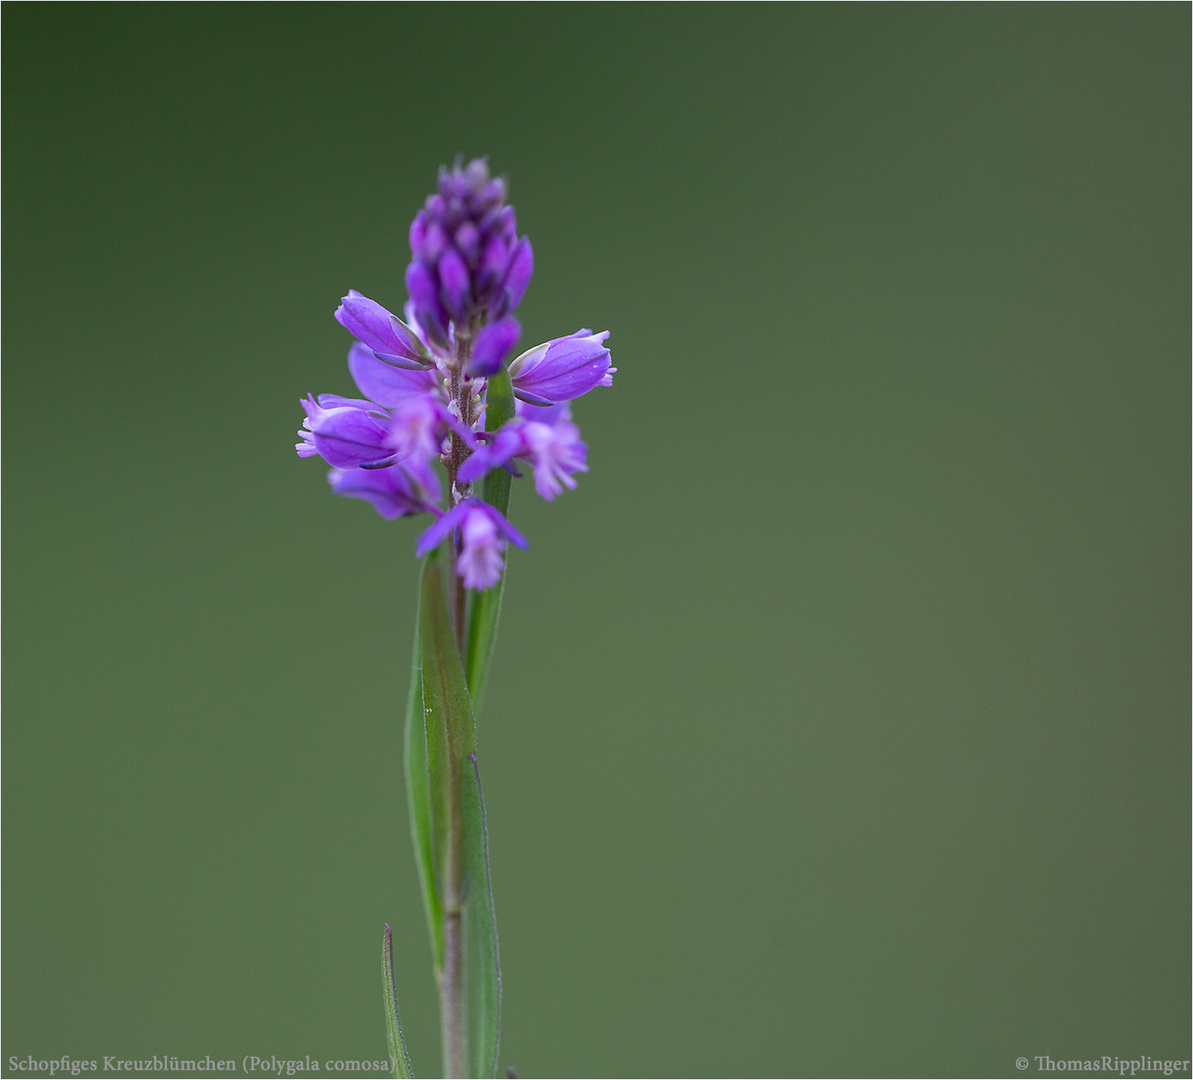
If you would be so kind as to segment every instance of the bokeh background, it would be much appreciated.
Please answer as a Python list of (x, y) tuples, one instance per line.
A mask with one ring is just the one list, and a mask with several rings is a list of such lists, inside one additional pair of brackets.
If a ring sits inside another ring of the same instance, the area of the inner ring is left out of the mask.
[(533, 545), (513, 558), (497, 654), (479, 729), (505, 981), (502, 1059), (522, 1076), (1016, 1076), (1015, 1058), (1189, 1057), (1189, 6), (9, 6), (4, 13), (5, 718), (3, 745), (3, 1070), (10, 1056), (384, 1056), (378, 952), (383, 921), (395, 925), (401, 1007), (417, 1071), (439, 1068), (436, 1003), (401, 788), (398, 731), (407, 682), (419, 524), (382, 522), (365, 504), (330, 497), (320, 464), (294, 457), (300, 394), (352, 391), (334, 306), (348, 287), (399, 307), (409, 219), (455, 154), (490, 154), (535, 245), (538, 271), (520, 312), (529, 344), (585, 326), (611, 329), (617, 384), (577, 403), (592, 471), (552, 506), (517, 486), (510, 511)]

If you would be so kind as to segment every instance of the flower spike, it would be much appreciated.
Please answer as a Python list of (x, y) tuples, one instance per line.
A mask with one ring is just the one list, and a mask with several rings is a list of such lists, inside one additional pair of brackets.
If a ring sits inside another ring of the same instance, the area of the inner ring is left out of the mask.
[[(496, 468), (520, 478), (524, 465), (533, 468), (535, 491), (547, 501), (576, 486), (578, 474), (588, 470), (587, 451), (568, 404), (598, 386), (611, 386), (613, 372), (606, 331), (580, 330), (529, 349), (509, 363), (502, 405), (490, 403), (489, 384), (506, 378), (502, 369), (522, 333), (514, 313), (535, 270), (530, 239), (519, 234), (505, 179), (492, 177), (485, 158), (440, 169), (438, 185), (410, 224), (404, 319), (355, 290), (347, 291), (334, 315), (354, 337), (346, 363), (362, 397), (325, 394), (302, 400), (305, 417), (295, 450), (300, 457), (321, 456), (332, 468), (328, 478), (335, 494), (366, 500), (387, 520), (429, 512), (436, 518), (417, 543), (420, 556), (450, 535), (455, 537), (455, 571), (469, 589), (488, 589), (500, 576), (505, 546), (527, 542), (496, 508), (479, 500), (472, 487)], [(447, 470), (446, 507), (437, 506), (443, 488), (434, 473), (438, 462)], [(510, 418), (495, 431), (484, 430), (488, 415)]]

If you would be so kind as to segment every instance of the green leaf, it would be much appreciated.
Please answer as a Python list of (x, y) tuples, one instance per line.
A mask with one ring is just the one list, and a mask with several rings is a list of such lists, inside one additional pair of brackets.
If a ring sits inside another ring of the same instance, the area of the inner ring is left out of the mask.
[[(467, 683), (476, 712), (479, 712), (486, 674), (493, 651), (506, 578), (504, 573), (496, 586), (474, 595), (470, 617), (466, 663)], [(494, 431), (515, 415), (515, 404), (508, 370), (503, 368), (489, 379), (486, 394), (486, 431)], [(508, 514), (511, 477), (502, 467), (489, 473), (483, 481), (482, 498), (504, 515)]]
[(467, 881), (467, 911), (471, 1033), (470, 1043), (473, 1055), (473, 1076), (492, 1077), (496, 1075), (500, 1029), (501, 981), (497, 932), (489, 866), (487, 825), (476, 755), (470, 752), (463, 778)]
[(441, 560), (436, 552), (429, 555), (424, 563), (419, 614), (419, 637), (421, 645), (423, 704), (426, 727), (436, 887), (446, 912), (456, 910), (462, 901), (464, 868), (461, 765), (475, 748), (472, 709), (444, 593)]
[(434, 877), (432, 846), (432, 817), (428, 763), (426, 726), (423, 711), (420, 638), (416, 614), (411, 677), (404, 726), (404, 760), (410, 824), (416, 863), (427, 917), (434, 964), (437, 973), (443, 969), (443, 912)]
[(410, 1080), (414, 1076), (410, 1060), (405, 1046), (397, 1004), (396, 983), (394, 978), (392, 948), (392, 934), (390, 926), (386, 924), (384, 928), (382, 953), (383, 971), (383, 992), (385, 1007), (389, 1053), (394, 1063), (394, 1077)]
[(479, 711), (488, 666), (492, 656), (503, 597), (506, 576), (504, 572), (497, 584), (487, 590), (476, 594), (473, 600), (470, 618), (468, 644), (467, 684)]

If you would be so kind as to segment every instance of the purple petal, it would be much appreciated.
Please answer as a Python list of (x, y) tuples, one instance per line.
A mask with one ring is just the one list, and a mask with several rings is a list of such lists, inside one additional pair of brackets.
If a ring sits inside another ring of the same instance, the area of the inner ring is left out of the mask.
[(508, 205), (501, 208), (498, 219), (497, 230), (508, 239), (511, 245), (515, 244), (517, 231), (516, 210)]
[(500, 581), (504, 568), (504, 551), (507, 543), (501, 537), (494, 521), (485, 513), (478, 511), (466, 516), (459, 529), (460, 545), (456, 566), (456, 571), (468, 589), (483, 590), (490, 588)]
[[(350, 398), (332, 394), (319, 394), (318, 403), (321, 409), (327, 410), (335, 408), (352, 408), (361, 409), (367, 412), (375, 412), (379, 411), (376, 404), (370, 400)], [(368, 350), (365, 346), (360, 347)]]
[(527, 549), (529, 544), (525, 537), (494, 507), (486, 503), (479, 502), (475, 504), (493, 520), (501, 534), (517, 546), (523, 549)]
[(512, 316), (508, 316), (486, 326), (478, 334), (473, 347), (471, 362), (466, 373), (472, 377), (493, 375), (500, 369), (502, 362), (521, 336), (521, 326), (517, 319)]
[(438, 287), (431, 272), (426, 265), (416, 258), (408, 266), (405, 276), (406, 286), (416, 309), (428, 307), (437, 303)]
[(562, 420), (555, 425), (527, 422), (524, 431), (524, 438), (534, 470), (534, 481), (536, 490), (540, 496), (549, 501), (561, 494), (564, 488), (575, 489), (574, 473), (588, 471), (586, 460), (586, 444), (581, 440), (579, 428), (569, 420)]
[[(487, 447), (481, 447), (467, 458), (460, 467), (458, 474), (458, 479), (460, 483), (470, 484), (480, 479), (496, 465), (491, 462), (491, 449)], [(298, 450), (300, 456), (304, 456), (303, 447), (299, 443)]]
[(533, 252), (529, 239), (524, 236), (519, 242), (512, 255), (504, 283), (504, 291), (508, 298), (508, 310), (514, 310), (522, 299), (533, 273)]
[(440, 304), (438, 284), (428, 267), (416, 258), (407, 267), (405, 278), (407, 288), (413, 303), (414, 309), (420, 328), (429, 336), (442, 344), (447, 342), (447, 317)]
[(409, 242), (412, 253), (417, 256), (422, 254), (429, 219), (425, 210), (420, 209), (413, 220), (409, 230)]
[(410, 361), (421, 367), (424, 363), (416, 344), (402, 325), (387, 309), (351, 289), (335, 313), (336, 319), (357, 338), (376, 352)]
[(459, 504), (441, 517), (420, 535), (415, 554), (420, 558), (435, 548), (454, 531), (470, 511), (470, 505), (467, 500)]
[(336, 408), (323, 412), (311, 425), (313, 441), (320, 454), (330, 464), (338, 468), (355, 467), (393, 457), (393, 450), (386, 445), (387, 430), (367, 412), (356, 408)]
[(420, 513), (427, 509), (426, 503), (399, 464), (378, 470), (348, 469), (333, 469), (329, 471), (328, 479), (335, 493), (342, 496), (359, 498), (370, 502), (381, 516), (388, 520)]
[(425, 229), (421, 247), (416, 253), (428, 266), (434, 265), (447, 245), (447, 237), (438, 221), (430, 221)]
[(390, 451), (404, 458), (417, 453), (432, 455), (438, 452), (444, 433), (443, 413), (446, 409), (433, 394), (411, 394), (403, 399), (394, 410), (389, 426), (386, 444)]
[(467, 263), (474, 265), (479, 254), (480, 234), (475, 224), (470, 221), (466, 221), (457, 228), (453, 238), (455, 248), (459, 251)]
[(460, 254), (454, 248), (448, 247), (438, 260), (438, 273), (445, 306), (454, 315), (459, 315), (465, 312), (471, 300), (471, 283), (467, 266)]
[(402, 460), (399, 465), (409, 479), (413, 488), (427, 504), (438, 503), (441, 497), (441, 488), (438, 476), (433, 466), (431, 455), (415, 454)]
[(481, 201), (486, 204), (502, 204), (507, 196), (507, 184), (503, 178), (498, 177), (489, 182), (481, 191)]
[(557, 404), (551, 403), (543, 407), (517, 399), (515, 403), (516, 416), (523, 419), (550, 425), (555, 423), (562, 419), (570, 419), (570, 410), (566, 402)]
[(430, 365), (425, 362), (418, 362), (405, 357), (372, 350), (374, 355), (383, 362), (393, 367), (414, 371), (427, 370)]
[(458, 475), (461, 482), (472, 483), (493, 469), (501, 466), (517, 455), (523, 452), (524, 447), (521, 422), (514, 420), (502, 426), (492, 443), (477, 448), (461, 465)]
[(585, 394), (602, 382), (610, 368), (610, 353), (603, 343), (610, 333), (606, 332), (581, 336), (582, 332), (553, 340), (521, 355), (510, 366), (510, 373), (516, 395), (536, 405), (572, 400)]
[(436, 399), (435, 406), (439, 418), (449, 430), (459, 436), (470, 449), (475, 449), (480, 444), (475, 432), (461, 421), (460, 417), (440, 401)]
[(403, 312), (406, 322), (419, 337), (424, 337), (418, 324), (414, 301), (408, 298), (403, 307)]
[(351, 348), (348, 355), (348, 367), (359, 389), (374, 402), (387, 408), (393, 408), (410, 395), (434, 389), (436, 375), (424, 369), (410, 370), (395, 367), (379, 359), (367, 345), (357, 342)]
[(545, 409), (557, 404), (550, 399), (521, 389), (515, 386), (514, 391), (515, 396), (518, 400), (526, 403), (531, 406)]
[(305, 413), (303, 427), (297, 431), (300, 441), (295, 445), (298, 456), (303, 458), (315, 456), (318, 452), (313, 440), (313, 436), (310, 429), (313, 422), (320, 416), (323, 411), (311, 394), (299, 401)]
[(500, 217), (502, 209), (502, 205), (491, 205), (483, 214), (478, 222), (478, 228), (483, 236), (489, 236)]
[(477, 275), (478, 289), (486, 290), (494, 283), (504, 278), (509, 264), (510, 250), (506, 238), (495, 234), (486, 244), (481, 259)]

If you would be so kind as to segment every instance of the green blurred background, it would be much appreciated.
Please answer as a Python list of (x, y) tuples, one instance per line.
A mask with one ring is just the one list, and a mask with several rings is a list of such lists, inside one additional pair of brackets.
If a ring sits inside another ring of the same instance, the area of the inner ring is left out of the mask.
[(552, 506), (516, 486), (511, 515), (533, 546), (515, 555), (480, 736), (505, 980), (502, 1059), (522, 1076), (1017, 1075), (1016, 1057), (1189, 1056), (1189, 6), (5, 6), (3, 35), (5, 616), (3, 1056), (124, 1055), (384, 1056), (378, 951), (383, 921), (395, 925), (401, 1006), (417, 1071), (438, 1069), (437, 1013), (398, 765), (420, 527), (329, 496), (320, 463), (294, 457), (300, 394), (352, 391), (334, 307), (348, 287), (399, 307), (409, 219), (455, 154), (489, 154), (535, 246), (538, 272), (520, 312), (529, 344), (585, 326), (611, 330), (617, 384), (577, 403), (593, 470)]

